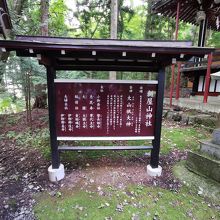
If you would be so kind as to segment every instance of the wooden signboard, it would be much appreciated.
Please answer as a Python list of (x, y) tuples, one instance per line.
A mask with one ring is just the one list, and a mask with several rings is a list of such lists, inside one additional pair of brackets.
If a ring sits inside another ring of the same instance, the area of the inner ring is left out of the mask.
[(57, 140), (119, 140), (154, 139), (154, 131), (155, 119), (156, 101), (157, 81), (125, 81), (119, 80), (115, 81), (103, 80), (75, 80), (55, 79), (56, 103), (56, 118)]

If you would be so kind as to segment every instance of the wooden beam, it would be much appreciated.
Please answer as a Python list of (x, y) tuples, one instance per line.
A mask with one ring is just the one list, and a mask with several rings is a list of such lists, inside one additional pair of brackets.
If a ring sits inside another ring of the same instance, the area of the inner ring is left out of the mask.
[(147, 67), (140, 66), (142, 67), (136, 66), (129, 66), (131, 67), (125, 66), (95, 66), (91, 65), (89, 66), (83, 65), (85, 66), (79, 65), (80, 66), (74, 65), (76, 66), (71, 65), (67, 66), (69, 65), (61, 66), (63, 65), (59, 65), (54, 67), (56, 68), (54, 69), (59, 70), (79, 70), (102, 71), (119, 71), (136, 72), (158, 72), (159, 69), (158, 65), (153, 67), (151, 67), (145, 66)]
[(178, 66), (177, 80), (176, 87), (176, 100), (179, 100), (180, 92), (180, 84), (181, 74), (180, 69), (181, 67), (181, 63), (179, 61)]
[(207, 71), (206, 73), (205, 86), (204, 97), (203, 102), (206, 103), (207, 103), (209, 91), (210, 81), (211, 68), (212, 58), (212, 54), (209, 54), (208, 59)]
[(172, 70), (171, 74), (171, 78), (170, 93), (170, 109), (172, 106), (172, 100), (173, 96), (174, 84), (175, 68), (175, 67), (174, 63), (171, 68), (171, 72)]

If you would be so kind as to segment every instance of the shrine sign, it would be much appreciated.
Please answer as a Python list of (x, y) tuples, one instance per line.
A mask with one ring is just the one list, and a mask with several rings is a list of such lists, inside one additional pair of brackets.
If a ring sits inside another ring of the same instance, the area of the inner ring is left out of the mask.
[(158, 81), (150, 81), (108, 80), (79, 80), (55, 79), (56, 107), (56, 118), (57, 140), (123, 140), (154, 139), (155, 112), (156, 110), (156, 97)]

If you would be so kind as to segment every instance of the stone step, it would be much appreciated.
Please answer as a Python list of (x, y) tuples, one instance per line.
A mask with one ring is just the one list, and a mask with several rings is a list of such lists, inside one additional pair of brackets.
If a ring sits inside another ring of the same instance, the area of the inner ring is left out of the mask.
[(220, 145), (220, 128), (216, 129), (215, 129), (212, 134), (213, 138), (212, 142), (215, 144)]
[(213, 156), (218, 159), (220, 160), (220, 145), (215, 144), (211, 141), (200, 141), (200, 151), (209, 154), (207, 155)]
[(190, 170), (201, 175), (208, 177), (218, 182), (220, 182), (220, 161), (215, 160), (206, 156), (205, 155), (193, 152), (188, 152), (187, 160), (186, 163), (186, 167)]

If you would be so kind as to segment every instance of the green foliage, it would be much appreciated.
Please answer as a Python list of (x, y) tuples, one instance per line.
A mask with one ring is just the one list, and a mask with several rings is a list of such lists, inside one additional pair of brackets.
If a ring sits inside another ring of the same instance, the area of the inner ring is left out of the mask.
[(4, 92), (5, 93), (0, 93), (0, 114), (7, 113), (14, 113), (22, 111), (24, 108), (24, 100), (22, 99), (17, 99), (14, 95), (13, 97), (10, 93)]
[(14, 131), (8, 131), (5, 135), (6, 137), (10, 139), (15, 140), (17, 145), (20, 146), (28, 148), (32, 147), (41, 151), (44, 157), (49, 159), (50, 157), (50, 149), (49, 134), (49, 130), (46, 128), (42, 129), (36, 129), (34, 132), (30, 130), (30, 129), (23, 132), (20, 132), (18, 133)]
[(77, 19), (79, 23), (79, 25), (76, 32), (70, 35), (73, 36), (79, 37), (94, 38), (109, 38), (110, 34), (109, 30), (110, 18), (110, 1), (101, 0), (97, 1), (93, 0), (87, 1), (81, 0), (77, 0), (76, 2), (77, 10), (74, 15)]
[(65, 3), (65, 1), (61, 0), (52, 0), (51, 2), (50, 0), (49, 17), (49, 35), (54, 36), (67, 36), (68, 34), (68, 28), (66, 24), (65, 25), (65, 20), (67, 16), (68, 9)]
[(208, 44), (209, 46), (213, 46), (217, 48), (220, 48), (220, 32), (213, 32), (210, 39), (209, 38)]
[[(49, 35), (54, 36), (100, 38), (110, 38), (110, 1), (100, 0), (78, 0), (72, 3), (76, 9), (68, 8), (64, 0), (51, 0), (50, 3), (48, 24), (49, 26)], [(168, 18), (161, 15), (152, 13), (151, 8), (153, 1), (143, 1), (139, 6), (132, 6), (134, 2), (131, 1), (119, 0), (119, 12), (118, 35), (118, 39), (143, 39), (166, 40), (174, 39), (175, 27), (175, 19)], [(45, 68), (39, 65), (35, 59), (25, 58), (18, 58), (12, 52), (6, 66), (4, 62), (0, 63), (0, 81), (3, 78), (10, 82), (13, 87), (20, 90), (23, 96), (26, 86), (25, 74), (31, 72), (31, 90), (34, 91), (34, 85), (46, 83), (46, 77)], [(9, 0), (8, 4), (13, 25), (13, 36), (18, 34), (27, 35), (41, 35), (41, 15), (40, 0), (32, 1), (26, 0), (22, 0), (21, 10), (17, 10), (15, 1)], [(57, 77), (64, 78), (68, 78), (81, 79), (85, 78), (108, 79), (108, 72), (100, 71), (101, 72), (91, 71), (70, 71), (66, 72), (59, 72)], [(195, 46), (198, 40), (198, 27), (186, 23), (180, 22), (179, 29), (179, 40), (191, 40)], [(117, 79), (148, 79), (149, 74), (127, 73), (118, 72)], [(220, 47), (220, 36), (219, 32), (209, 32), (211, 37), (208, 41), (208, 45), (213, 46)], [(169, 87), (170, 77), (170, 72), (167, 68), (166, 81), (166, 86)], [(2, 90), (8, 90), (7, 83), (3, 82)], [(13, 95), (17, 96), (17, 92), (13, 92)], [(32, 92), (32, 97), (36, 94)]]

